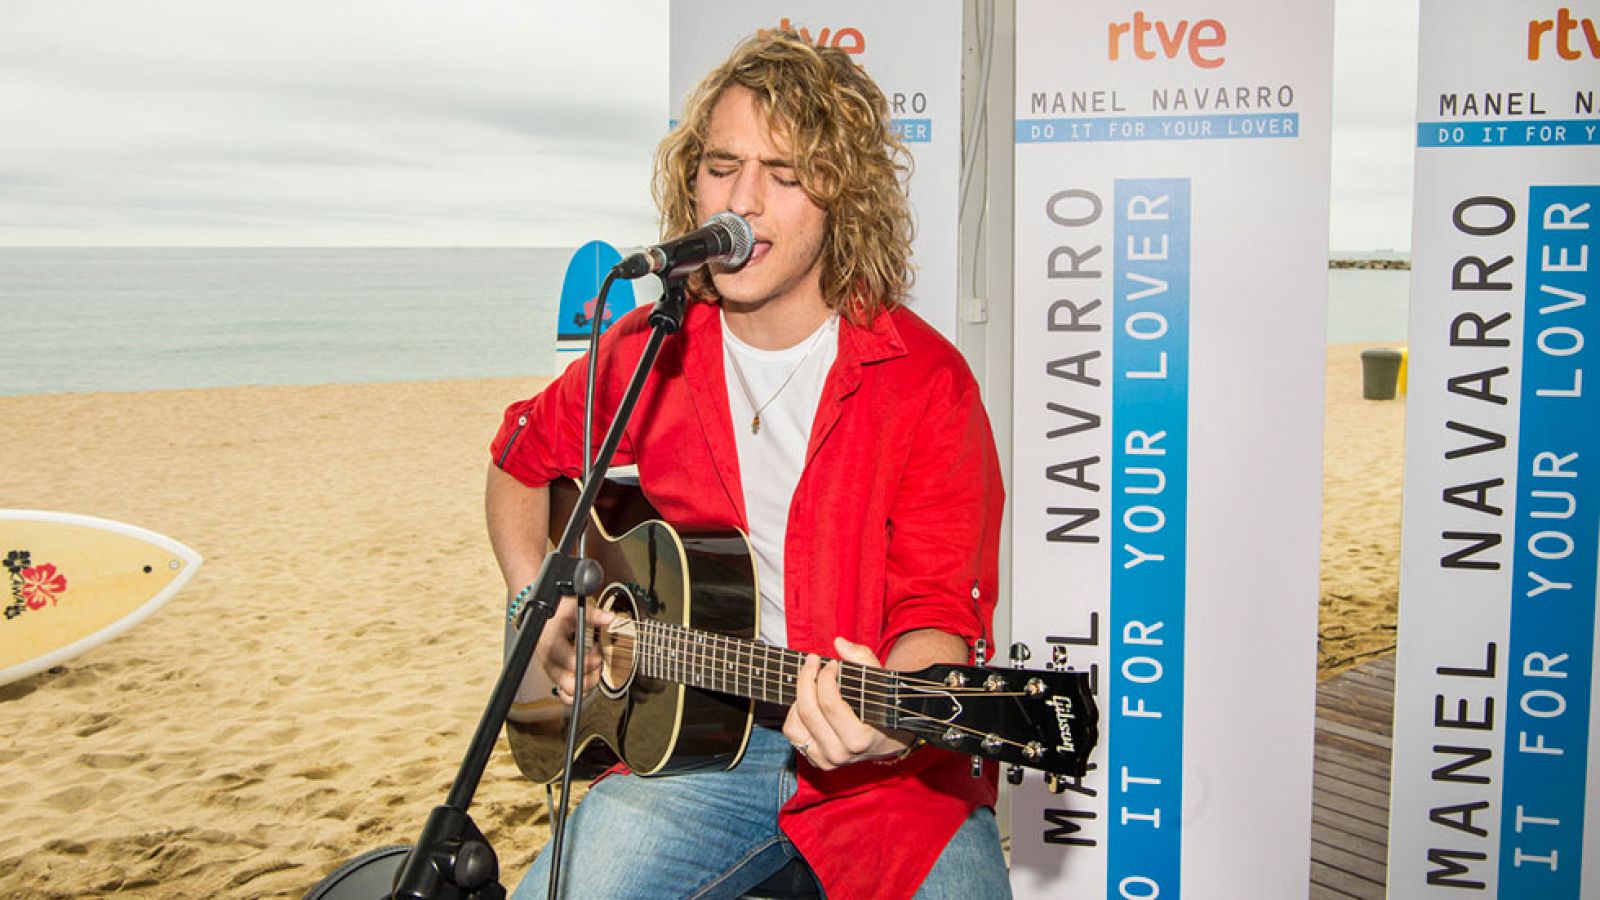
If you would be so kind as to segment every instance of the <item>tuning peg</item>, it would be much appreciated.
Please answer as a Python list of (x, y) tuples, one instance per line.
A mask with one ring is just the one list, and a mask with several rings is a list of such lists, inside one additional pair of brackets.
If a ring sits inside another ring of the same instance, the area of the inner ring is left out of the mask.
[(1068, 662), (1069, 651), (1067, 647), (1061, 644), (1057, 644), (1052, 647), (1051, 658), (1051, 666), (1058, 668), (1065, 668)]
[(986, 664), (987, 660), (987, 651), (988, 647), (985, 639), (980, 638), (975, 642), (974, 649), (974, 654), (975, 664), (980, 667)]
[(999, 692), (1005, 689), (1006, 685), (1005, 679), (1001, 676), (997, 674), (991, 674), (986, 677), (984, 685), (985, 690), (991, 692)]
[(1064, 793), (1067, 787), (1066, 779), (1053, 773), (1047, 773), (1045, 777), (1045, 784), (1048, 790), (1053, 794), (1060, 794)]
[(1031, 658), (1031, 651), (1026, 644), (1019, 642), (1012, 644), (1009, 651), (1009, 658), (1015, 665), (1019, 667)]
[(974, 778), (978, 778), (982, 776), (983, 762), (983, 758), (974, 754), (971, 758), (971, 764), (970, 775)]
[(1007, 782), (1013, 785), (1019, 785), (1023, 783), (1025, 770), (1019, 765), (1012, 764), (1007, 766), (1006, 773)]

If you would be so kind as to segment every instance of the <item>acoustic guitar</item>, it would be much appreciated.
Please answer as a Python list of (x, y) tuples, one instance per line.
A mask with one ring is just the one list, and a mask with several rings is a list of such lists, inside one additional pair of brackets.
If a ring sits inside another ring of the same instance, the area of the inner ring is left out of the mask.
[[(636, 486), (609, 480), (602, 486), (589, 526), (587, 552), (601, 564), (610, 583), (592, 602), (618, 616), (598, 637), (602, 662), (599, 684), (584, 695), (580, 726), (580, 777), (592, 776), (619, 757), (638, 775), (660, 775), (736, 765), (743, 753), (758, 701), (790, 706), (804, 654), (758, 641), (758, 576), (747, 538), (740, 531), (681, 531), (663, 521)], [(879, 727), (914, 732), (933, 746), (1061, 776), (1082, 777), (1098, 735), (1098, 715), (1086, 673), (939, 665), (908, 673), (843, 662), (840, 672), (841, 693), (862, 720)], [(525, 775), (539, 784), (558, 780), (562, 772), (570, 707), (553, 698), (522, 708), (522, 721), (508, 721), (508, 738), (516, 762)], [(565, 526), (579, 492), (571, 481), (551, 484), (552, 535)]]

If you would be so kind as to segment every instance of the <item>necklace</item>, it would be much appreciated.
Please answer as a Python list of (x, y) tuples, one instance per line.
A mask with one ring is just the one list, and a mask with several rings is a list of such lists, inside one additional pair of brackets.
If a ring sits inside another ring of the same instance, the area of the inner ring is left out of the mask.
[(779, 386), (765, 402), (758, 405), (738, 361), (737, 352), (725, 346), (725, 351), (743, 392), (754, 412), (751, 422), (751, 431), (753, 435), (759, 434), (761, 422), (761, 413), (772, 404), (790, 383), (812, 353), (821, 342), (822, 336), (827, 330), (825, 325), (814, 335), (810, 346), (792, 368)]

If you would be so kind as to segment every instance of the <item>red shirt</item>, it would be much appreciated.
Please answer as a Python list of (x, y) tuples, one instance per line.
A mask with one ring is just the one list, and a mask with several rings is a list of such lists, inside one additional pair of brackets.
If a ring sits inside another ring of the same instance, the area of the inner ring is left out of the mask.
[[(998, 546), (1004, 495), (992, 434), (977, 385), (959, 352), (916, 315), (903, 308), (879, 315), (871, 327), (842, 322), (836, 361), (825, 382), (790, 512), (785, 545), (785, 603), (790, 647), (831, 657), (835, 635), (872, 648), (882, 660), (900, 635), (928, 627), (994, 646), (990, 629), (997, 588)], [(994, 766), (972, 778), (969, 757), (925, 748), (897, 765), (862, 763), (827, 772), (799, 763), (797, 792), (781, 811), (779, 824), (810, 864), (830, 897), (911, 897), (970, 811), (996, 799)], [(666, 340), (613, 464), (636, 464), (645, 494), (665, 519), (681, 526), (747, 527), (725, 377), (719, 306), (693, 301), (679, 333)], [(510, 406), (491, 450), (501, 469), (532, 486), (580, 474), (584, 361), (580, 359), (537, 397)], [(602, 338), (593, 444), (598, 447), (650, 332), (644, 309), (621, 318)]]

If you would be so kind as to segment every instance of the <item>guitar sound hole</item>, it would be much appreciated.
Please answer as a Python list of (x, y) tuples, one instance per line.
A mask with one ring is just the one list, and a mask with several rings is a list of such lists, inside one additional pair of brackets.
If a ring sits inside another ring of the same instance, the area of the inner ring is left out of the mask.
[(634, 676), (636, 665), (635, 647), (638, 634), (636, 608), (631, 591), (621, 585), (612, 585), (602, 595), (599, 602), (600, 607), (615, 612), (618, 618), (601, 630), (599, 640), (601, 659), (601, 688), (609, 697), (619, 697), (626, 692)]

